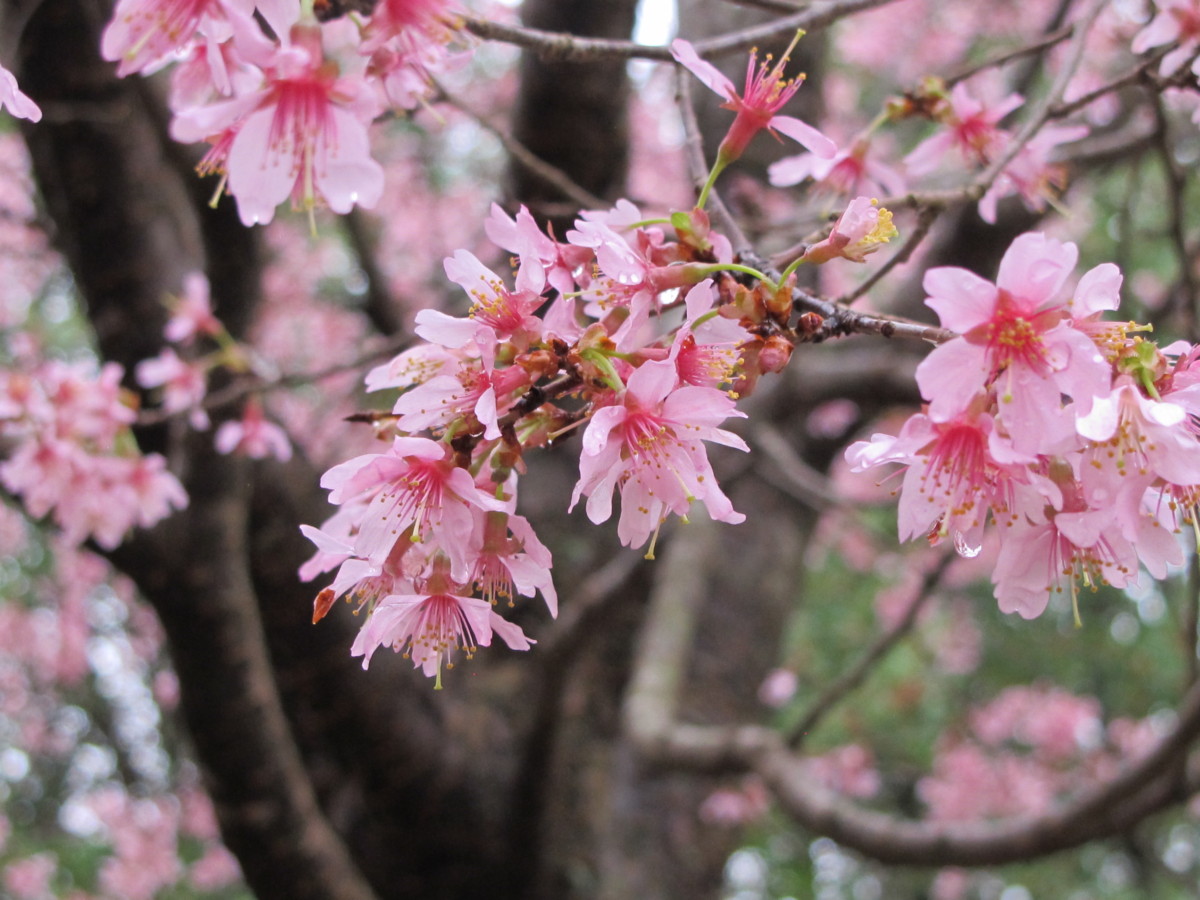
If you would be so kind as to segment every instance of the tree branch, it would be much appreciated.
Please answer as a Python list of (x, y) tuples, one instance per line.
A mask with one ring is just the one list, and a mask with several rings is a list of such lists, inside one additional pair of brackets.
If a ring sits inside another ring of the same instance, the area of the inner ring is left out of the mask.
[[(627, 59), (638, 58), (668, 61), (673, 60), (668, 47), (644, 45), (632, 41), (583, 38), (573, 35), (507, 25), (472, 16), (463, 16), (464, 28), (479, 37), (509, 43), (537, 53), (544, 60), (566, 62), (591, 62), (604, 59)], [(885, 5), (897, 0), (831, 0), (824, 3), (813, 3), (810, 8), (763, 25), (748, 28), (717, 38), (696, 42), (694, 47), (701, 56), (709, 57), (744, 51), (800, 29), (811, 32), (824, 28), (850, 14)]]

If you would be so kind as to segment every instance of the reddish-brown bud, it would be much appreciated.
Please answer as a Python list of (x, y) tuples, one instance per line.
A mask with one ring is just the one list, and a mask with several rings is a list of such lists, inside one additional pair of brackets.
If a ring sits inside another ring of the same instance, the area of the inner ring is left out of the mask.
[(793, 344), (786, 338), (780, 335), (772, 335), (764, 341), (758, 355), (758, 366), (761, 373), (777, 373), (782, 371), (789, 361), (793, 351)]
[(312, 619), (312, 623), (315, 624), (325, 617), (334, 604), (336, 597), (332, 588), (327, 587), (319, 592), (314, 602), (314, 610)]
[(542, 378), (550, 378), (557, 374), (560, 368), (559, 356), (549, 350), (539, 349), (520, 354), (513, 361), (530, 376), (531, 380), (536, 381)]

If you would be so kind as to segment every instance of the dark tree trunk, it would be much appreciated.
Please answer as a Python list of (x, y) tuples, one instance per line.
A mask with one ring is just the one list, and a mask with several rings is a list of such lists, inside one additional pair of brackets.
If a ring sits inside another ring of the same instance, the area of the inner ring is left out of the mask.
[[(513, 136), (537, 156), (568, 174), (576, 183), (598, 197), (615, 200), (622, 194), (628, 165), (628, 106), (630, 87), (623, 59), (584, 64), (546, 61), (526, 51), (520, 66), (521, 85), (513, 120)], [(628, 38), (632, 31), (637, 0), (609, 0), (600, 4), (584, 0), (528, 0), (522, 7), (522, 21), (530, 27), (591, 37)], [(576, 210), (558, 190), (516, 163), (510, 169), (512, 196), (555, 224), (560, 237), (570, 227)]]

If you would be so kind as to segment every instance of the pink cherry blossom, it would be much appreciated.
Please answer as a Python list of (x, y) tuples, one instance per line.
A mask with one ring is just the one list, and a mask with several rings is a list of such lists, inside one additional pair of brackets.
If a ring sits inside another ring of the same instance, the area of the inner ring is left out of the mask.
[(1024, 452), (1044, 449), (1069, 435), (1074, 429), (1063, 413), (1061, 394), (1073, 397), (1085, 413), (1094, 397), (1107, 393), (1111, 380), (1110, 368), (1092, 341), (1065, 321), (1066, 301), (1056, 297), (1078, 259), (1076, 247), (1035, 232), (1019, 236), (1005, 253), (995, 285), (964, 269), (935, 267), (925, 274), (926, 303), (938, 313), (943, 326), (963, 335), (938, 347), (919, 365), (916, 378), (924, 396), (930, 400), (929, 413), (934, 420), (945, 421), (967, 406), (978, 392), (994, 382), (1000, 403), (999, 418), (1005, 422), (1018, 450)]
[(228, 173), (228, 189), (237, 199), (240, 218), (247, 225), (270, 222), (278, 205), (290, 196), (295, 207), (312, 213), (320, 199), (338, 214), (348, 212), (355, 204), (371, 209), (383, 195), (383, 170), (371, 157), (366, 125), (379, 111), (373, 91), (361, 78), (337, 75), (336, 66), (323, 57), (319, 33), (299, 26), (293, 30), (293, 44), (278, 49), (265, 67), (266, 83), (256, 92), (180, 114), (173, 125), (173, 135), (186, 141), (211, 138), (228, 144), (228, 153), (222, 164)]
[(120, 387), (122, 368), (112, 363), (93, 374), (85, 365), (48, 362), (32, 373), (0, 373), (0, 430), (14, 445), (9, 457), (0, 466), (0, 483), (20, 496), (28, 512), (36, 518), (52, 514), (69, 543), (80, 543), (90, 536), (107, 549), (116, 546), (133, 525), (149, 526), (187, 504), (186, 495), (159, 455), (140, 456), (128, 428), (135, 415)]
[(558, 615), (557, 595), (551, 577), (552, 560), (550, 552), (537, 537), (528, 521), (524, 517), (503, 512), (488, 512), (478, 519), (472, 542), (473, 567), (470, 580), (486, 600), (493, 605), (503, 598), (511, 605), (516, 594), (530, 596), (540, 591), (553, 617)]
[(267, 420), (260, 402), (253, 399), (247, 402), (241, 420), (230, 420), (221, 424), (214, 437), (214, 445), (218, 452), (225, 454), (236, 453), (254, 459), (263, 459), (271, 457), (285, 462), (292, 457), (292, 444), (285, 431), (274, 423)]
[(189, 411), (189, 423), (198, 430), (209, 428), (209, 418), (202, 405), (207, 391), (207, 365), (201, 362), (189, 362), (180, 358), (173, 348), (165, 348), (157, 357), (141, 361), (135, 371), (138, 383), (145, 388), (163, 388), (163, 410), (168, 413)]
[[(1192, 56), (1200, 45), (1200, 2), (1196, 0), (1156, 0), (1157, 11), (1154, 17), (1134, 38), (1131, 49), (1140, 54), (1151, 48), (1178, 42), (1179, 46), (1172, 50), (1163, 58), (1160, 69), (1163, 76), (1172, 73)], [(1192, 64), (1192, 71), (1200, 74), (1200, 59)]]
[(4, 868), (3, 877), (4, 886), (15, 900), (44, 900), (51, 895), (50, 883), (58, 867), (56, 857), (50, 853), (41, 853), (21, 859), (7, 862)]
[(513, 366), (503, 369), (493, 369), (484, 362), (473, 361), (464, 365), (453, 375), (440, 375), (432, 378), (402, 395), (394, 405), (393, 413), (399, 416), (398, 426), (403, 432), (414, 433), (429, 429), (440, 432), (456, 422), (462, 422), (469, 433), (477, 433), (482, 426), (484, 439), (495, 440), (500, 437), (499, 419), (513, 404), (521, 391), (530, 384), (529, 375), (519, 367)]
[(995, 223), (998, 201), (1008, 195), (1019, 194), (1029, 209), (1038, 212), (1043, 211), (1066, 181), (1065, 169), (1051, 160), (1052, 155), (1059, 145), (1080, 139), (1089, 133), (1086, 125), (1072, 126), (1045, 126), (1027, 143), (999, 174), (979, 203), (979, 216), (988, 223)]
[(959, 549), (979, 548), (989, 511), (1008, 512), (1012, 506), (1013, 482), (1021, 480), (1021, 465), (1036, 462), (1036, 457), (1014, 451), (1011, 441), (999, 432), (992, 416), (975, 406), (942, 423), (921, 414), (910, 417), (896, 438), (878, 434), (871, 442), (857, 442), (846, 451), (854, 472), (889, 462), (908, 463), (900, 498), (899, 520), (901, 541), (928, 534), (934, 539), (950, 535)]
[(523, 266), (527, 259), (536, 259), (541, 263), (546, 283), (562, 294), (569, 294), (577, 289), (577, 276), (584, 276), (593, 258), (590, 248), (567, 243), (560, 243), (543, 233), (526, 207), (521, 206), (515, 218), (510, 218), (497, 204), (493, 204), (488, 218), (485, 222), (485, 229), (489, 239), (499, 246), (519, 256)]
[(229, 36), (228, 18), (249, 15), (253, 9), (224, 0), (120, 0), (101, 39), (101, 53), (106, 60), (119, 61), (118, 74), (123, 77), (136, 72), (152, 70), (169, 57), (189, 44), (201, 27), (223, 40)]
[(533, 256), (523, 256), (513, 292), (509, 290), (498, 276), (484, 265), (470, 251), (460, 250), (443, 262), (447, 276), (466, 291), (472, 302), (467, 319), (458, 319), (432, 309), (423, 310), (417, 314), (417, 334), (429, 341), (454, 349), (460, 348), (473, 339), (480, 346), (493, 346), (500, 341), (510, 341), (523, 348), (540, 337), (543, 323), (534, 313), (544, 302), (541, 293), (545, 285), (545, 276), (539, 260)]
[(222, 326), (213, 313), (210, 301), (209, 283), (203, 273), (191, 272), (183, 278), (183, 292), (171, 305), (171, 316), (165, 328), (164, 335), (169, 342), (187, 344), (192, 342), (197, 335), (213, 336), (221, 332)]
[(784, 70), (799, 34), (774, 66), (769, 55), (760, 65), (754, 52), (749, 57), (744, 94), (739, 94), (733, 83), (716, 67), (700, 58), (691, 44), (681, 38), (671, 43), (671, 52), (675, 59), (707, 86), (727, 100), (722, 107), (735, 111), (736, 117), (718, 150), (718, 166), (722, 166), (739, 158), (752, 138), (761, 130), (778, 131), (792, 138), (820, 157), (829, 158), (836, 154), (838, 148), (832, 141), (813, 127), (796, 118), (778, 114), (780, 110), (795, 93), (803, 82), (803, 75), (785, 80)]
[(376, 5), (365, 28), (359, 52), (370, 58), (368, 72), (379, 81), (390, 103), (400, 109), (414, 109), (431, 93), (433, 76), (467, 61), (466, 54), (451, 55), (447, 49), (458, 33), (448, 9), (446, 0), (381, 0)]
[(706, 440), (743, 450), (749, 450), (743, 439), (716, 426), (731, 416), (744, 416), (725, 393), (711, 388), (678, 385), (674, 364), (668, 361), (643, 363), (630, 377), (620, 401), (595, 412), (584, 434), (579, 479), (571, 499), (571, 509), (583, 495), (588, 497), (587, 515), (596, 525), (610, 518), (613, 489), (620, 489), (622, 506), (617, 532), (624, 546), (640, 547), (655, 533), (669, 512), (685, 516), (693, 500), (701, 500), (714, 520), (732, 523), (744, 521), (718, 486), (702, 442)]
[(1024, 102), (1020, 94), (1010, 93), (993, 104), (985, 104), (972, 96), (963, 82), (951, 89), (942, 118), (943, 128), (914, 148), (905, 159), (905, 165), (910, 175), (916, 176), (929, 174), (936, 170), (946, 153), (956, 149), (968, 160), (978, 165), (985, 165), (994, 158), (1009, 137), (997, 124)]
[(431, 539), (449, 555), (454, 564), (454, 580), (465, 581), (468, 567), (466, 551), (474, 525), (474, 510), (504, 510), (506, 504), (479, 490), (467, 470), (455, 466), (451, 447), (425, 438), (396, 438), (388, 453), (363, 455), (330, 469), (322, 478), (321, 485), (330, 490), (330, 501), (336, 505), (355, 500), (369, 500), (352, 547), (356, 556), (377, 565), (384, 561), (402, 535), (412, 542)]
[(868, 154), (872, 145), (865, 139), (858, 139), (838, 151), (834, 156), (826, 158), (812, 152), (784, 158), (770, 165), (768, 173), (770, 184), (781, 187), (799, 184), (811, 178), (818, 188), (824, 188), (843, 194), (864, 194), (870, 196), (899, 196), (906, 192), (906, 181), (899, 171)]
[(630, 204), (626, 209), (617, 208), (617, 218), (605, 220), (585, 213), (567, 237), (571, 243), (592, 249), (595, 254), (597, 272), (580, 294), (588, 302), (587, 313), (600, 319), (617, 310), (625, 317), (611, 335), (621, 350), (632, 349), (643, 344), (651, 313), (659, 308), (662, 296), (667, 292), (699, 284), (708, 277), (709, 268), (706, 264), (685, 262), (679, 258), (679, 245), (668, 243), (661, 229), (641, 227), (630, 230), (621, 228), (618, 221), (637, 209)]
[(473, 344), (467, 345), (461, 350), (451, 350), (439, 344), (419, 343), (413, 347), (399, 354), (386, 363), (371, 369), (364, 378), (367, 391), (371, 392), (395, 388), (405, 389), (422, 384), (440, 375), (452, 375), (473, 355), (477, 355), (477, 349)]
[(1062, 512), (1051, 510), (1048, 518), (1036, 523), (1018, 516), (1011, 528), (1003, 531), (1003, 540), (992, 579), (999, 608), (1006, 613), (1016, 612), (1024, 618), (1035, 618), (1044, 612), (1051, 596), (1056, 594), (1070, 596), (1074, 607), (1080, 581), (1092, 590), (1105, 583), (1121, 589), (1136, 579), (1138, 561), (1135, 548), (1124, 536), (1108, 511), (1087, 509), (1080, 500), (1069, 498)]
[(1086, 465), (1111, 481), (1118, 481), (1124, 476), (1152, 474), (1168, 482), (1181, 485), (1200, 484), (1200, 445), (1184, 426), (1189, 412), (1177, 403), (1145, 397), (1128, 376), (1121, 376), (1110, 395), (1097, 398), (1090, 413), (1077, 419), (1077, 431), (1096, 445), (1083, 454)]
[(352, 644), (351, 655), (364, 657), (363, 668), (367, 668), (375, 651), (382, 646), (389, 646), (411, 658), (415, 667), (421, 667), (425, 674), (437, 678), (439, 688), (442, 666), (452, 667), (453, 652), (460, 649), (470, 659), (478, 647), (490, 646), (493, 633), (498, 634), (512, 650), (527, 650), (532, 643), (518, 626), (508, 622), (494, 612), (486, 600), (448, 593), (397, 595), (385, 597), (375, 608)]
[(865, 262), (865, 258), (899, 233), (892, 221), (892, 214), (888, 209), (878, 207), (878, 201), (865, 197), (858, 197), (852, 200), (835, 224), (829, 236), (825, 239), (809, 247), (803, 256), (808, 263), (819, 264), (835, 258), (842, 258), (855, 262)]

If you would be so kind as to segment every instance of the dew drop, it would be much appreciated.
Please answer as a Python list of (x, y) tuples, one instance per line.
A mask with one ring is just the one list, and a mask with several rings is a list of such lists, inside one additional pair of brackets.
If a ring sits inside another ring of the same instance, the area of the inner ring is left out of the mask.
[(957, 553), (961, 556), (969, 559), (978, 556), (981, 551), (981, 546), (973, 546), (969, 544), (964, 536), (961, 532), (955, 532), (954, 537), (954, 546)]

